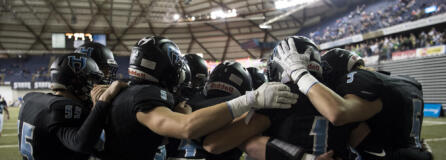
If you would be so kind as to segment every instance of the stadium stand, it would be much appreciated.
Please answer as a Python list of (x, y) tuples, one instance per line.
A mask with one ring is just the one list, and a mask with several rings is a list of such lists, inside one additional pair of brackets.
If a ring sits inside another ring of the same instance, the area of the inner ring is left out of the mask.
[[(337, 18), (329, 18), (319, 24), (317, 28), (313, 27), (309, 27), (301, 30), (298, 34), (308, 36), (318, 43), (322, 43), (358, 34), (362, 34), (377, 30), (378, 29), (391, 26), (405, 22), (416, 20), (445, 12), (446, 8), (445, 4), (446, 0), (384, 0), (368, 5), (363, 4), (358, 6), (350, 12), (344, 14)], [(438, 8), (435, 11), (430, 13), (425, 13), (425, 8), (434, 5)]]
[(26, 81), (49, 81), (48, 68), (49, 63), (52, 55), (40, 55), (38, 56), (34, 55), (28, 56), (24, 55), (20, 55), (14, 58), (0, 59), (0, 74), (4, 75), (3, 81), (19, 82)]

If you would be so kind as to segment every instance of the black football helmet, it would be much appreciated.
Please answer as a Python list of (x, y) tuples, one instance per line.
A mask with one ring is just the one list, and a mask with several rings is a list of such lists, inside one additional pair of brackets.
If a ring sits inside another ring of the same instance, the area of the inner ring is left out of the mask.
[(94, 84), (98, 84), (104, 77), (104, 75), (97, 65), (93, 59), (84, 55), (74, 53), (59, 57), (53, 62), (50, 68), (51, 79), (52, 83), (51, 85), (51, 89), (56, 91), (59, 90), (66, 90), (71, 92), (78, 97), (83, 101), (90, 99), (90, 92)]
[(196, 90), (202, 90), (207, 80), (209, 74), (206, 62), (203, 58), (195, 54), (188, 54), (183, 57), (186, 59), (186, 60), (191, 72), (191, 87)]
[[(322, 75), (321, 58), (319, 50), (319, 47), (310, 39), (306, 37), (300, 36), (289, 36), (284, 39), (284, 41), (288, 41), (289, 37), (293, 39), (296, 46), (296, 48), (299, 54), (302, 54), (306, 52), (310, 52), (311, 56), (310, 57), (310, 62), (307, 67), (307, 70), (314, 76), (318, 79), (322, 79)], [(277, 61), (279, 58), (277, 51), (277, 46), (276, 47), (270, 57), (267, 64), (267, 76), (269, 81), (282, 82), (287, 82), (291, 79), (287, 76), (283, 76), (284, 69), (283, 68)], [(280, 43), (276, 45), (282, 45)]]
[(264, 74), (260, 72), (257, 68), (253, 67), (248, 67), (247, 70), (249, 73), (251, 77), (253, 86), (253, 89), (257, 89), (259, 87), (264, 83), (266, 82), (266, 78)]
[(188, 75), (186, 63), (177, 45), (172, 41), (166, 38), (158, 36), (148, 36), (150, 37), (145, 37), (138, 41), (134, 47), (132, 48), (132, 52), (130, 58), (130, 64), (128, 70), (130, 78), (132, 83), (153, 83), (158, 84), (165, 88), (171, 90), (169, 91), (175, 92), (181, 84), (185, 82), (186, 78), (191, 75)]
[(239, 95), (244, 95), (246, 91), (252, 90), (252, 81), (250, 76), (248, 72), (240, 63), (236, 62), (223, 62), (216, 66), (209, 76), (209, 79), (205, 85), (203, 92), (205, 96), (212, 97), (221, 96), (234, 95), (238, 96)]
[(78, 53), (87, 55), (87, 56), (92, 58), (97, 64), (102, 72), (105, 74), (104, 83), (110, 83), (114, 80), (116, 79), (116, 73), (119, 67), (117, 63), (111, 50), (99, 43), (93, 42), (89, 42), (91, 43), (86, 43), (82, 45), (75, 50), (75, 53)]
[(364, 62), (361, 57), (352, 52), (349, 51), (344, 49), (337, 48), (333, 49), (332, 49), (327, 52), (321, 57), (323, 69), (324, 75), (323, 73), (324, 79), (328, 82), (335, 82), (342, 76), (350, 72), (357, 66), (364, 65)]

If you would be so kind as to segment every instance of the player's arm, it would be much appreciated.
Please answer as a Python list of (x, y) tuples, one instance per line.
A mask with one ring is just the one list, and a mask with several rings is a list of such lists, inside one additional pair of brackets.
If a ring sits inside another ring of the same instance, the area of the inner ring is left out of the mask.
[(353, 122), (363, 121), (368, 119), (377, 113), (381, 111), (382, 107), (382, 103), (380, 99), (369, 101), (362, 98), (353, 94), (346, 94), (343, 98), (336, 93), (321, 83), (317, 83), (310, 88), (307, 95), (312, 103), (319, 112), (330, 121), (333, 125), (341, 125)]
[(68, 125), (63, 122), (59, 125), (54, 126), (53, 129), (60, 141), (68, 148), (74, 151), (81, 152), (90, 153), (97, 142), (104, 126), (107, 115), (111, 106), (110, 102), (112, 98), (116, 96), (122, 88), (126, 88), (127, 84), (123, 82), (118, 82), (116, 81), (104, 92), (99, 89), (95, 90), (94, 88), (92, 91), (93, 98), (95, 94), (101, 94), (98, 101), (97, 100), (93, 109), (81, 126), (76, 126)]
[(206, 136), (203, 142), (203, 148), (207, 151), (214, 154), (220, 154), (236, 147), (240, 145), (249, 138), (256, 135), (260, 134), (270, 126), (270, 122), (269, 118), (265, 116), (260, 114), (256, 114), (252, 117), (252, 121), (248, 124), (243, 121), (247, 114), (244, 115), (235, 120), (232, 124), (214, 132), (210, 135)]
[[(341, 125), (346, 123), (360, 121), (369, 118), (381, 110), (382, 106), (380, 100), (369, 102), (356, 96), (350, 95), (346, 95), (345, 97), (341, 97), (327, 87), (320, 83), (316, 78), (311, 75), (307, 69), (311, 54), (307, 52), (303, 53), (298, 53), (293, 39), (289, 37), (288, 41), (281, 41), (281, 45), (277, 45), (277, 51), (280, 58), (277, 60), (281, 65), (289, 76), (290, 76), (294, 83), (298, 85), (299, 89), (303, 94), (307, 95), (313, 104), (320, 113), (335, 125)], [(347, 79), (353, 81), (353, 78), (348, 77)]]
[(235, 118), (240, 116), (244, 113), (252, 108), (262, 109), (263, 108), (290, 108), (292, 104), (297, 102), (298, 95), (290, 92), (290, 88), (283, 84), (270, 82), (263, 85), (256, 90), (234, 99), (227, 102), (218, 104), (210, 107), (203, 108), (186, 115), (174, 112), (166, 107), (160, 106), (146, 112), (137, 112), (136, 116), (138, 121), (153, 131), (161, 135), (182, 139), (191, 139), (200, 137), (218, 129), (230, 123)]

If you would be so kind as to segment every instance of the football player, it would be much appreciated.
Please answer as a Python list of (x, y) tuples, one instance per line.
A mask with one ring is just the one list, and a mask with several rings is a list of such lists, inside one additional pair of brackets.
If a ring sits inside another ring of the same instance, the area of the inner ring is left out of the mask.
[(209, 74), (206, 62), (204, 59), (196, 54), (188, 54), (184, 56), (184, 57), (189, 67), (191, 74), (191, 83), (185, 87), (182, 88), (181, 93), (181, 94), (189, 99), (193, 97), (196, 94), (202, 91), (205, 84), (207, 80)]
[[(341, 97), (321, 83), (314, 77), (322, 78), (322, 69), (320, 65), (320, 58), (318, 48), (316, 44), (307, 38), (299, 36), (292, 36), (286, 38), (277, 46), (275, 51), (271, 57), (268, 72), (268, 78), (272, 80), (287, 82), (289, 86), (294, 86), (294, 91), (299, 91), (303, 94), (297, 104), (291, 110), (297, 110), (286, 113), (275, 112), (277, 116), (274, 116), (274, 112), (268, 113), (272, 121), (272, 127), (276, 126), (275, 129), (269, 129), (275, 137), (262, 137), (252, 138), (242, 147), (252, 156), (258, 159), (269, 159), (277, 156), (281, 156), (285, 159), (292, 159), (304, 156), (313, 157), (321, 154), (327, 151), (327, 149), (334, 149), (337, 157), (349, 157), (350, 153), (346, 151), (346, 136), (353, 125), (338, 127), (333, 127), (353, 122), (356, 122), (368, 119), (376, 113), (380, 111), (380, 101), (367, 101), (359, 99), (359, 97), (348, 95)], [(223, 131), (216, 133), (214, 139), (204, 140), (205, 149), (213, 151), (217, 153), (239, 145), (245, 140), (236, 136), (226, 136), (234, 131)], [(302, 122), (307, 115), (305, 125), (294, 124), (294, 119), (298, 120), (300, 116), (286, 116), (293, 114), (302, 115)], [(290, 143), (300, 148), (295, 148), (291, 150), (286, 150), (291, 145), (275, 145)], [(242, 133), (254, 134), (240, 127)], [(296, 136), (295, 131), (302, 132), (302, 136)], [(288, 129), (294, 125), (298, 128), (295, 129)], [(215, 138), (223, 136), (226, 137), (219, 140)], [(297, 106), (304, 109), (298, 112)], [(313, 120), (309, 126), (310, 120), (313, 115)], [(269, 149), (272, 154), (267, 154)], [(337, 140), (340, 144), (335, 144)], [(248, 148), (251, 146), (255, 148)], [(304, 153), (310, 153), (310, 155)]]
[(84, 44), (77, 48), (74, 52), (77, 53), (84, 54), (87, 56), (92, 58), (97, 64), (99, 68), (104, 74), (104, 82), (105, 84), (109, 84), (115, 80), (116, 80), (116, 73), (119, 67), (117, 63), (111, 50), (99, 43), (95, 42), (90, 42)]
[(19, 141), (19, 150), (24, 159), (43, 159), (47, 160), (56, 159), (87, 159), (98, 139), (105, 122), (105, 118), (110, 107), (109, 103), (114, 96), (118, 93), (120, 89), (126, 86), (125, 83), (115, 82), (100, 96), (97, 96), (100, 88), (92, 90), (92, 96), (100, 98), (94, 100), (94, 108), (91, 109), (90, 91), (95, 83), (103, 79), (103, 74), (99, 69), (96, 63), (91, 58), (78, 54), (70, 54), (60, 57), (53, 62), (50, 69), (52, 83), (51, 88), (56, 93), (50, 94), (33, 92), (27, 94), (23, 97), (25, 102), (19, 113), (18, 121), (19, 131), (18, 137)]
[[(187, 102), (189, 104), (196, 110), (230, 100), (242, 95), (247, 91), (252, 91), (251, 79), (248, 72), (237, 62), (224, 62), (217, 65), (210, 75), (209, 80), (205, 85), (204, 90)], [(241, 157), (241, 151), (236, 149), (217, 155), (210, 154), (201, 147), (202, 145), (201, 138), (196, 140), (186, 139), (180, 140), (170, 139), (167, 148), (168, 159), (205, 159), (209, 160), (213, 159), (228, 160), (232, 159), (237, 160)]]
[(265, 74), (261, 73), (257, 68), (253, 67), (248, 67), (247, 69), (250, 75), (252, 80), (253, 88), (256, 89), (262, 85), (262, 84), (266, 82), (266, 78)]
[(119, 94), (112, 103), (113, 107), (110, 113), (110, 120), (105, 129), (106, 136), (107, 140), (105, 144), (106, 159), (153, 159), (159, 145), (161, 144), (162, 136), (172, 137), (179, 139), (192, 139), (200, 137), (222, 127), (252, 108), (290, 108), (292, 103), (297, 102), (297, 95), (291, 93), (285, 85), (278, 83), (267, 83), (263, 85), (256, 90), (234, 99), (195, 111), (189, 114), (183, 114), (172, 111), (174, 103), (172, 93), (180, 84), (184, 82), (186, 74), (184, 70), (185, 63), (176, 44), (168, 39), (156, 36), (151, 36), (143, 38), (137, 42), (131, 53), (129, 70), (130, 80), (130, 87)]
[(7, 104), (4, 98), (4, 96), (3, 98), (0, 94), (0, 137), (2, 132), (3, 126), (3, 110), (6, 114), (6, 118), (8, 121), (10, 117)]
[(412, 78), (403, 76), (391, 76), (377, 72), (370, 71), (365, 68), (363, 60), (355, 54), (347, 50), (335, 48), (329, 51), (321, 58), (324, 63), (324, 76), (330, 83), (328, 85), (341, 95), (353, 94), (366, 100), (374, 100), (379, 99), (383, 105), (383, 110), (368, 120), (354, 131), (353, 139), (355, 140), (353, 144), (364, 159), (432, 159), (431, 154), (422, 150), (422, 145), (420, 139), (420, 135), (423, 116), (423, 102), (421, 84)]
[[(243, 141), (252, 136), (259, 134), (245, 129), (252, 125), (254, 125), (268, 128), (264, 135), (268, 136), (252, 138), (244, 145), (241, 146), (250, 156), (256, 159), (296, 159), (320, 156), (319, 158), (326, 158), (323, 156), (331, 156), (332, 152), (326, 153), (329, 149), (334, 149), (339, 157), (348, 156), (347, 143), (349, 130), (349, 126), (341, 127), (335, 127), (315, 109), (308, 98), (303, 94), (299, 92), (299, 88), (287, 77), (283, 73), (285, 72), (281, 66), (276, 60), (279, 53), (276, 50), (272, 55), (268, 63), (268, 69), (267, 74), (270, 81), (282, 82), (287, 84), (293, 92), (301, 94), (298, 102), (294, 104), (291, 109), (283, 110), (265, 110), (259, 111), (260, 115), (266, 115), (271, 123), (261, 124), (254, 119), (247, 125), (241, 122), (233, 123), (230, 129), (219, 130), (206, 138), (204, 142), (204, 148), (213, 153), (219, 153), (228, 149), (241, 145)], [(320, 57), (317, 45), (306, 37), (289, 37), (285, 40), (293, 41), (292, 46), (296, 42), (295, 48), (299, 48), (300, 51), (305, 51), (312, 54), (308, 57), (313, 66), (309, 73), (319, 78), (322, 78), (322, 70), (320, 67)]]

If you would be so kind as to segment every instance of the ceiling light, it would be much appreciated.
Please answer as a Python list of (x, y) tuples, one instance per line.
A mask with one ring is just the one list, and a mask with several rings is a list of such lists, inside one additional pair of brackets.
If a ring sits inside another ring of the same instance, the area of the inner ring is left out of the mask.
[(235, 17), (237, 16), (237, 12), (236, 9), (230, 9), (232, 10), (228, 10), (225, 12), (221, 11), (223, 10), (218, 10), (211, 12), (210, 17), (212, 18), (210, 19), (225, 18)]
[(178, 20), (179, 20), (180, 16), (179, 14), (175, 14), (174, 13), (173, 18), (175, 21)]
[(278, 0), (274, 2), (276, 9), (282, 9), (296, 6), (297, 5), (301, 5), (310, 3), (316, 1), (314, 0)]

